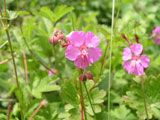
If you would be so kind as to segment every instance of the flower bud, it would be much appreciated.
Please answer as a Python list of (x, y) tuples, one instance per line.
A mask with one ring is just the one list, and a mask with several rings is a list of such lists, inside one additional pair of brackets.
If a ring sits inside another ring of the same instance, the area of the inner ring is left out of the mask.
[(87, 80), (87, 76), (85, 74), (81, 74), (79, 78), (81, 82), (82, 81), (83, 82)]
[(87, 77), (88, 79), (92, 79), (93, 81), (93, 74), (91, 73), (87, 73)]
[(59, 42), (58, 41), (56, 37), (55, 36), (51, 36), (49, 40), (50, 44), (55, 45)]
[(63, 34), (59, 34), (58, 37), (58, 39), (62, 39), (63, 40), (64, 39), (64, 35)]

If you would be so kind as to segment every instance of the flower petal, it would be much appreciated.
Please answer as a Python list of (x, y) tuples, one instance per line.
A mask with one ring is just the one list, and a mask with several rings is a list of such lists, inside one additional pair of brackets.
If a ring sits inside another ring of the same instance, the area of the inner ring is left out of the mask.
[(146, 68), (150, 65), (150, 61), (149, 57), (145, 55), (141, 55), (140, 59), (141, 61), (141, 65), (145, 68)]
[(48, 76), (52, 76), (53, 74), (53, 72), (52, 71), (48, 71)]
[(152, 32), (152, 34), (155, 34), (160, 32), (160, 27), (156, 27)]
[(143, 46), (142, 45), (137, 43), (138, 44), (135, 44), (131, 45), (131, 51), (136, 55), (140, 55), (141, 54), (143, 50)]
[(144, 74), (144, 70), (143, 66), (139, 63), (136, 63), (134, 73), (133, 74), (137, 76), (140, 76)]
[(121, 58), (125, 61), (130, 60), (132, 57), (131, 49), (129, 48), (124, 48), (123, 54), (123, 58)]
[(67, 48), (66, 53), (65, 51), (65, 55), (68, 59), (73, 61), (76, 60), (76, 59), (81, 53), (79, 48), (71, 45), (70, 44)]
[(88, 51), (88, 57), (91, 63), (93, 63), (97, 61), (98, 61), (99, 57), (100, 58), (102, 54), (102, 52), (100, 48), (89, 48)]
[(159, 45), (160, 45), (160, 35), (155, 38), (155, 43)]
[(135, 69), (135, 65), (136, 61), (134, 60), (132, 61), (127, 61), (123, 63), (123, 66), (126, 71), (130, 74), (134, 74), (133, 73)]
[(84, 45), (85, 36), (85, 32), (81, 31), (74, 31), (70, 33), (70, 34), (66, 36), (69, 41), (70, 41), (73, 46), (77, 46), (78, 47), (82, 45), (83, 43)]
[(90, 62), (89, 61), (88, 56), (85, 56), (79, 55), (75, 61), (74, 62), (75, 66), (76, 66), (81, 69), (84, 69), (88, 67)]
[(95, 34), (91, 32), (87, 32), (85, 39), (85, 44), (89, 47), (97, 47), (99, 45), (100, 41), (98, 37), (94, 35)]

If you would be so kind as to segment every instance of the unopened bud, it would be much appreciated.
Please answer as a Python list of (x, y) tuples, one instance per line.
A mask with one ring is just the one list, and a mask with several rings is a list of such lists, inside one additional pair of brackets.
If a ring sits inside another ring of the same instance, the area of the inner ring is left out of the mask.
[(64, 39), (64, 35), (63, 34), (59, 34), (58, 37), (58, 38), (63, 40)]
[(58, 41), (56, 37), (55, 36), (51, 36), (49, 40), (50, 44), (55, 45), (59, 42)]
[(92, 79), (93, 81), (93, 74), (91, 73), (87, 73), (87, 77), (88, 79)]
[(81, 82), (82, 80), (83, 82), (87, 80), (87, 76), (85, 74), (81, 74), (79, 78)]

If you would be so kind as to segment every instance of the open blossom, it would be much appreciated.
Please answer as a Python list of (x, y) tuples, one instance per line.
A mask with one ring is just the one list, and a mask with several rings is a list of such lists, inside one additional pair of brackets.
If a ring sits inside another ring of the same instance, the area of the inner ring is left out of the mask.
[(160, 45), (160, 27), (156, 27), (152, 32), (152, 36), (155, 40), (155, 43)]
[(125, 61), (123, 64), (124, 69), (126, 69), (126, 70), (129, 74), (133, 74), (138, 76), (142, 76), (140, 75), (144, 74), (144, 69), (148, 67), (150, 64), (150, 60), (148, 56), (143, 54), (142, 55), (143, 50), (143, 46), (141, 44), (137, 43), (132, 45), (131, 44), (130, 48), (126, 47), (128, 48), (124, 48), (123, 56), (123, 60)]
[(81, 31), (74, 31), (70, 33), (67, 37), (67, 38), (70, 42), (70, 43), (67, 48), (65, 55), (69, 60), (74, 61), (75, 66), (76, 66), (81, 69), (84, 69), (88, 67), (90, 65), (88, 64), (95, 63), (100, 58), (102, 54), (101, 49), (96, 46), (98, 46), (100, 42), (99, 38), (92, 33), (93, 32), (89, 32), (86, 34), (85, 32)]

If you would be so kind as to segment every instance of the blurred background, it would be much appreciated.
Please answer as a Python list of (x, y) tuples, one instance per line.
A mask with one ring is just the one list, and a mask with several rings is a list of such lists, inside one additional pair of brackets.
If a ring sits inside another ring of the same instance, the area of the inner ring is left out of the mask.
[[(6, 0), (10, 27), (10, 34), (14, 49), (19, 78), (23, 91), (26, 117), (30, 117), (43, 98), (48, 101), (48, 107), (42, 108), (35, 118), (35, 120), (75, 120), (75, 118), (80, 118), (80, 109), (76, 107), (80, 104), (74, 101), (78, 99), (76, 94), (72, 96), (77, 91), (73, 80), (78, 78), (78, 73), (76, 68), (72, 62), (66, 59), (64, 55), (65, 53), (64, 49), (57, 45), (53, 50), (52, 46), (49, 43), (49, 39), (55, 30), (61, 30), (66, 35), (75, 30), (91, 31), (97, 35), (101, 40), (100, 47), (103, 51), (102, 56), (104, 56), (104, 51), (110, 40), (112, 5), (112, 0)], [(116, 0), (115, 9), (114, 36), (113, 42), (112, 65), (111, 112), (112, 120), (145, 120), (146, 117), (144, 113), (143, 100), (141, 93), (141, 89), (139, 85), (139, 78), (128, 74), (122, 67), (123, 62), (122, 59), (123, 49), (128, 46), (125, 40), (120, 36), (123, 32), (132, 43), (136, 43), (135, 38), (135, 30), (144, 49), (144, 54), (146, 54), (150, 57), (151, 63), (150, 67), (146, 71), (146, 90), (146, 94), (149, 108), (149, 115), (152, 120), (160, 120), (160, 97), (159, 93), (160, 79), (160, 61), (160, 46), (155, 44), (151, 37), (153, 28), (160, 26), (160, 0)], [(7, 109), (9, 104), (9, 100), (13, 99), (14, 104), (13, 105), (12, 120), (18, 120), (20, 116), (17, 99), (16, 100), (17, 93), (15, 88), (13, 68), (10, 51), (5, 32), (0, 23), (0, 62), (9, 58), (9, 62), (0, 65), (0, 120), (6, 120)], [(106, 120), (107, 116), (107, 92), (109, 64), (108, 59), (109, 51), (107, 51), (104, 67), (98, 86), (93, 94), (93, 98), (97, 100), (97, 112), (99, 120)], [(96, 79), (99, 74), (100, 67), (102, 62), (102, 58), (97, 62), (89, 67), (88, 71), (92, 73)], [(22, 51), (26, 53), (28, 68), (28, 77), (31, 83), (26, 85), (25, 80), (25, 69)], [(54, 75), (50, 78), (48, 75), (48, 69), (45, 68), (53, 68), (59, 71), (58, 77)], [(93, 114), (90, 107), (88, 107), (88, 114), (92, 120)], [(56, 81), (57, 85), (51, 87), (47, 85), (51, 82), (55, 82)], [(0, 0), (0, 7), (4, 12), (3, 0)], [(74, 109), (70, 104), (77, 105)], [(71, 81), (71, 83), (65, 83), (65, 81)], [(66, 88), (73, 87), (72, 90)], [(65, 96), (72, 94), (68, 98)], [(29, 99), (28, 95), (30, 95), (32, 99)], [(58, 54), (55, 56), (55, 50)], [(28, 46), (25, 44), (27, 40)], [(69, 98), (74, 97), (76, 98), (69, 99)], [(59, 88), (65, 88), (64, 90)]]

